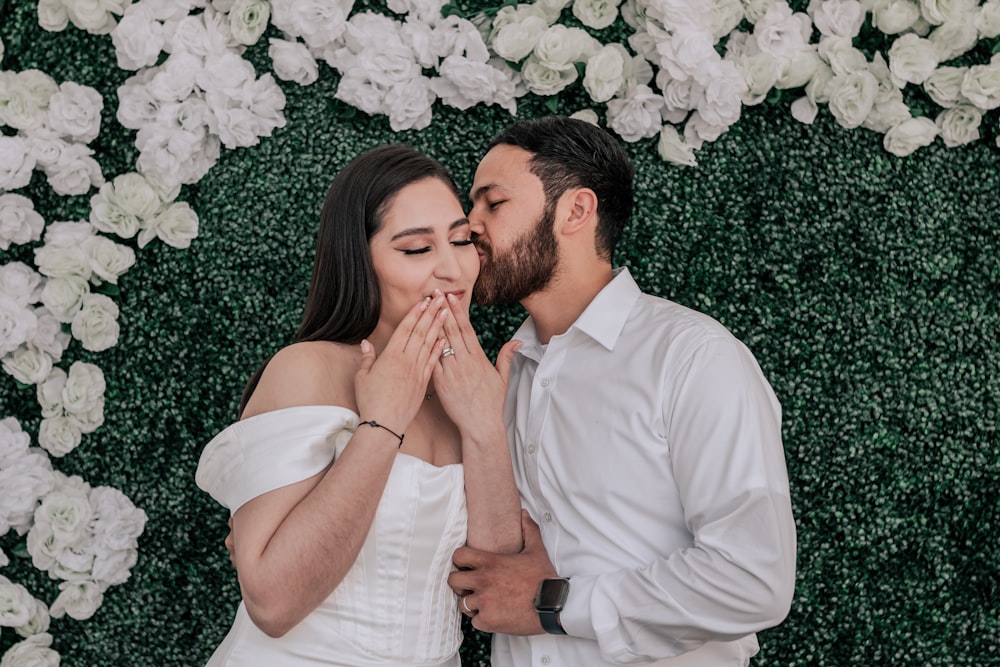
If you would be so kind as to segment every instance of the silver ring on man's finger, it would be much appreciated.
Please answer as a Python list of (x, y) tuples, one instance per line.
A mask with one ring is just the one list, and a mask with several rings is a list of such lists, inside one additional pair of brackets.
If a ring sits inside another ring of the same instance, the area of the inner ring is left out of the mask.
[(446, 357), (455, 355), (455, 351), (452, 347), (447, 347), (442, 351), (441, 356), (442, 359)]
[(471, 616), (475, 615), (476, 611), (471, 609), (467, 604), (467, 600), (468, 596), (461, 596), (460, 603), (462, 608), (464, 612)]

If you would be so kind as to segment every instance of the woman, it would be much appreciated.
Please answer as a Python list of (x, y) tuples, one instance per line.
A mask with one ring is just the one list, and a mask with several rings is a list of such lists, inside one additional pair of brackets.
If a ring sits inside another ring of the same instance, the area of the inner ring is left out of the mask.
[(453, 181), (441, 165), (403, 145), (378, 147), (356, 158), (334, 179), (323, 208), (308, 299), (296, 343), (277, 352), (244, 391), (241, 419), (208, 443), (198, 467), (197, 483), (231, 511), (232, 543), (243, 599), (231, 630), (210, 661), (209, 666), (406, 665), (459, 665), (459, 606), (447, 583), (453, 551), (464, 543), (495, 551), (517, 551), (521, 542), (519, 506), (501, 413), (512, 345), (502, 349), (493, 370), (468, 321), (469, 303), (480, 260)]

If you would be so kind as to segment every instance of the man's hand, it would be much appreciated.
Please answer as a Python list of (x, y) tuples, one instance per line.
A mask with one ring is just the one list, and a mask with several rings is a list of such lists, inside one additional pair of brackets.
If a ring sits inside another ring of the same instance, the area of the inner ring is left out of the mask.
[(533, 604), (542, 579), (559, 577), (543, 546), (539, 528), (526, 511), (522, 510), (523, 549), (517, 554), (497, 554), (468, 547), (458, 548), (453, 557), (453, 562), (460, 569), (449, 576), (449, 585), (460, 598), (460, 609), (472, 618), (472, 626), (483, 632), (498, 632), (513, 635), (545, 634)]

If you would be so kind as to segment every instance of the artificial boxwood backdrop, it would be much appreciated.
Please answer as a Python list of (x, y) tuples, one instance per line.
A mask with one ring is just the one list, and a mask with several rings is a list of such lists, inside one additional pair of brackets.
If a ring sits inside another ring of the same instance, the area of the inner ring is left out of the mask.
[[(652, 140), (625, 146), (637, 166), (638, 209), (617, 254), (645, 290), (711, 314), (752, 349), (783, 404), (783, 434), (799, 540), (797, 586), (791, 614), (781, 626), (761, 633), (757, 665), (1000, 665), (1000, 451), (997, 428), (1000, 393), (1000, 167), (995, 114), (987, 118), (984, 140), (952, 150), (937, 142), (903, 159), (884, 152), (878, 133), (839, 128), (825, 110), (811, 127), (791, 120), (786, 100), (745, 109), (737, 126), (698, 153), (699, 167), (682, 169), (662, 162)], [(54, 467), (121, 490), (149, 515), (130, 581), (111, 590), (91, 620), (54, 619), (51, 631), (65, 667), (200, 665), (227, 631), (240, 594), (224, 548), (227, 513), (194, 485), (194, 473), (203, 444), (234, 419), (243, 382), (262, 360), (293, 337), (305, 296), (319, 211), (331, 178), (354, 154), (383, 142), (403, 141), (443, 161), (466, 190), (486, 140), (513, 118), (502, 109), (480, 107), (464, 112), (439, 106), (428, 130), (393, 133), (384, 117), (371, 118), (333, 100), (338, 78), (325, 68), (318, 82), (306, 87), (285, 83), (287, 126), (251, 149), (226, 150), (206, 177), (180, 194), (200, 216), (199, 236), (186, 251), (155, 243), (137, 252), (138, 262), (120, 281), (121, 341), (105, 353), (86, 352), (74, 339), (66, 356), (99, 364), (107, 378), (105, 424)], [(117, 68), (111, 40), (75, 29), (49, 34), (38, 28), (34, 1), (0, 0), (0, 36), (7, 47), (2, 68), (17, 71), (33, 68), (98, 89), (105, 99), (101, 134), (91, 145), (107, 177), (135, 169), (134, 135), (115, 121), (116, 89), (131, 73)], [(58, 197), (37, 171), (26, 191), (46, 221), (88, 219), (89, 196)], [(34, 439), (41, 416), (34, 387), (20, 387), (6, 374), (0, 384), (0, 416), (16, 416)], [(474, 322), (488, 351), (496, 351), (524, 315), (516, 308), (475, 309)], [(3, 574), (50, 602), (57, 584), (14, 553)], [(467, 665), (488, 664), (488, 637), (469, 630), (463, 651)], [(539, 98), (521, 98), (517, 118), (550, 113)], [(0, 262), (32, 261), (31, 244), (0, 253)], [(588, 104), (571, 93), (557, 99), (557, 111), (570, 114)], [(267, 72), (265, 39), (247, 53)], [(0, 636), (0, 655), (19, 638), (7, 628)], [(21, 540), (13, 533), (0, 538), (9, 555)]]

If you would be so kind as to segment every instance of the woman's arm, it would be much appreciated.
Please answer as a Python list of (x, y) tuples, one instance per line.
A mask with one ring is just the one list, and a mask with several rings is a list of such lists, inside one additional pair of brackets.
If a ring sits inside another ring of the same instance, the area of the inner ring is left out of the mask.
[[(361, 425), (334, 464), (312, 478), (263, 494), (240, 507), (233, 516), (234, 558), (247, 611), (260, 630), (272, 636), (282, 636), (323, 601), (336, 588), (354, 562), (369, 531), (401, 441), (385, 429)], [(243, 417), (297, 405), (340, 405), (357, 411), (364, 419), (376, 419), (394, 432), (402, 435), (420, 406), (431, 368), (440, 352), (439, 338), (441, 321), (427, 305), (414, 307), (376, 360), (370, 345), (363, 344), (360, 359), (352, 349), (323, 343), (300, 343), (283, 350), (271, 360)]]
[(508, 373), (513, 356), (520, 342), (510, 341), (499, 352), (495, 369), (483, 352), (465, 311), (453, 298), (449, 296), (450, 313), (444, 324), (444, 333), (456, 354), (441, 358), (434, 372), (435, 386), (446, 410), (458, 428), (462, 438), (462, 451), (469, 522), (467, 544), (476, 548), (497, 553), (512, 553), (520, 551), (522, 544), (519, 497), (515, 483), (503, 415)]

